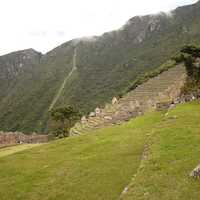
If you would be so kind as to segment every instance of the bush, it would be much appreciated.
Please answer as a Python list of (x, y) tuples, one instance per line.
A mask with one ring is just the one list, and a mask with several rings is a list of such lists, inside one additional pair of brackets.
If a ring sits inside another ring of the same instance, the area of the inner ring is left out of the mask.
[(197, 58), (200, 58), (200, 48), (192, 45), (186, 45), (188, 46), (184, 46), (181, 50), (181, 54), (182, 53), (185, 66), (188, 77), (187, 78), (186, 83), (182, 89), (182, 93), (184, 94), (188, 94), (196, 91), (199, 90), (200, 86), (200, 68), (197, 61)]
[(183, 53), (179, 53), (173, 57), (172, 56), (172, 60), (173, 60), (178, 64), (182, 62), (184, 62), (185, 57)]

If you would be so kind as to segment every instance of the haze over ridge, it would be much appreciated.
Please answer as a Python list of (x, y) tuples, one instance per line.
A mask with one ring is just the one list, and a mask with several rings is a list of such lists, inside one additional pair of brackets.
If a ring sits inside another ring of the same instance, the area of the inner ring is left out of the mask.
[(15, 51), (22, 49), (33, 48), (44, 53), (69, 40), (86, 36), (95, 35), (100, 35), (105, 32), (120, 28), (128, 19), (136, 15), (143, 15), (152, 13), (156, 13), (160, 11), (168, 11), (180, 6), (197, 2), (194, 0), (176, 0), (160, 1), (156, 0), (150, 1), (141, 0), (139, 3), (134, 0), (118, 1), (111, 0), (109, 1), (104, 0), (100, 2), (95, 0), (77, 1), (79, 0), (71, 1), (67, 1), (62, 0), (58, 1), (46, 1), (32, 0), (28, 2), (24, 0), (16, 1), (6, 0), (2, 0), (1, 3), (2, 12), (0, 14), (1, 19), (3, 19), (1, 25), (1, 35), (0, 39), (1, 45), (0, 55)]

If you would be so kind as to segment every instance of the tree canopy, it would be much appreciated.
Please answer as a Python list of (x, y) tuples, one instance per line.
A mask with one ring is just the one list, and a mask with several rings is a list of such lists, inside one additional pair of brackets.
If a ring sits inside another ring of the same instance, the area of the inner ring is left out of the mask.
[(69, 135), (69, 130), (75, 123), (80, 117), (80, 113), (74, 107), (70, 106), (64, 106), (66, 107), (62, 107), (54, 109), (51, 112), (51, 116), (52, 120), (56, 121), (59, 124), (54, 132), (55, 135), (58, 136), (60, 135), (67, 136)]

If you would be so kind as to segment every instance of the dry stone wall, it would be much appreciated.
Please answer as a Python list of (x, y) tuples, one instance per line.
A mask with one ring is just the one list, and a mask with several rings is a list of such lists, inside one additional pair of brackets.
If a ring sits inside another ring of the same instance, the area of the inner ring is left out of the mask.
[(8, 146), (17, 144), (30, 143), (43, 143), (48, 142), (49, 139), (47, 135), (40, 135), (34, 134), (30, 135), (26, 135), (22, 133), (18, 132), (10, 132), (4, 133), (6, 132), (0, 132), (0, 147)]

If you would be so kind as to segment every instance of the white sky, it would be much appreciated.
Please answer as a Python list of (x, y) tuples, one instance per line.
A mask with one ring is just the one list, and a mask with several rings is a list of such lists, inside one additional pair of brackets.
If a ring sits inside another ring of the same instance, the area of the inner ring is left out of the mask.
[(71, 39), (84, 36), (99, 35), (105, 32), (120, 28), (129, 19), (136, 15), (141, 15), (171, 10), (179, 6), (194, 3), (198, 0), (0, 0), (0, 55), (14, 51), (29, 48), (33, 48), (44, 53), (61, 44)]

